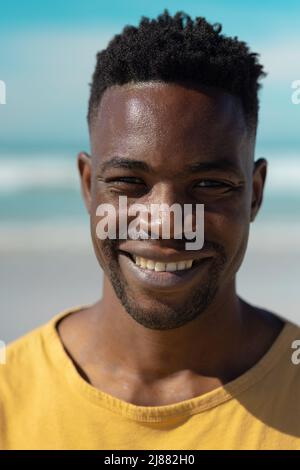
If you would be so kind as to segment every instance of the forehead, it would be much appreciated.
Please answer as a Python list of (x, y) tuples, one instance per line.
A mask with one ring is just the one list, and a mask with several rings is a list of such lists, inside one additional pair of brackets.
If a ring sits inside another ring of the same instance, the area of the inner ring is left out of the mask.
[(201, 154), (214, 157), (222, 151), (223, 157), (225, 153), (238, 153), (248, 140), (248, 133), (243, 111), (239, 99), (227, 93), (211, 88), (198, 88), (186, 85), (152, 82), (141, 83), (110, 87), (106, 90), (102, 98), (97, 115), (94, 119), (91, 129), (91, 143), (93, 155), (104, 156), (113, 154), (122, 155), (126, 152), (126, 156), (134, 154), (140, 158), (145, 154), (154, 156), (160, 154), (166, 158), (177, 153), (188, 155), (192, 157)]

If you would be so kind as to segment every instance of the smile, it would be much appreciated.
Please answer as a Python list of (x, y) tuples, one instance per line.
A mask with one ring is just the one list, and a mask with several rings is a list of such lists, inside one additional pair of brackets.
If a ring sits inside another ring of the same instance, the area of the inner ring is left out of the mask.
[(159, 272), (171, 272), (184, 270), (189, 269), (192, 267), (194, 260), (184, 260), (177, 262), (162, 262), (149, 259), (138, 256), (133, 255), (133, 259), (136, 265), (144, 269)]
[(133, 284), (137, 283), (146, 288), (157, 290), (165, 290), (181, 288), (186, 285), (195, 283), (197, 278), (200, 283), (202, 277), (212, 261), (212, 257), (176, 260), (169, 261), (164, 257), (153, 259), (150, 254), (148, 258), (119, 250), (119, 258), (120, 266), (128, 281)]

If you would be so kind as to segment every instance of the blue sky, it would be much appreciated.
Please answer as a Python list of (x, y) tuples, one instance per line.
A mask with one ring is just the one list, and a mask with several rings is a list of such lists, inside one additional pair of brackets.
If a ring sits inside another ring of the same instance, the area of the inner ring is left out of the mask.
[(299, 29), (300, 3), (292, 0), (285, 2), (267, 1), (209, 1), (191, 0), (179, 1), (113, 0), (106, 2), (93, 0), (79, 1), (70, 0), (34, 1), (20, 1), (1, 2), (0, 11), (0, 79), (7, 83), (7, 104), (0, 107), (0, 146), (27, 145), (87, 145), (86, 111), (90, 80), (94, 68), (96, 52), (106, 46), (108, 40), (126, 24), (137, 24), (142, 15), (154, 17), (167, 7), (171, 13), (182, 9), (192, 16), (204, 16), (210, 21), (222, 23), (224, 33), (237, 36), (247, 42), (255, 52), (259, 52), (268, 74), (261, 95), (261, 112), (258, 138), (261, 145), (266, 144), (299, 146), (300, 140), (299, 124), (300, 120), (300, 107), (291, 103), (291, 82), (300, 78), (300, 33)]

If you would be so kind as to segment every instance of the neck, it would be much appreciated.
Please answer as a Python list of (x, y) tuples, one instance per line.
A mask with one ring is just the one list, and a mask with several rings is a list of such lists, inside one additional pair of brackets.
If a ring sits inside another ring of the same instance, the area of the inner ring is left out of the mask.
[[(214, 300), (207, 309), (194, 320), (178, 328), (167, 330), (154, 330), (146, 328), (136, 322), (125, 310), (117, 298), (109, 281), (105, 278), (103, 300), (95, 306), (94, 312), (98, 333), (97, 348), (107, 360), (114, 362), (123, 368), (140, 377), (144, 376), (158, 378), (184, 370), (191, 370), (203, 375), (215, 376), (221, 373), (220, 369), (226, 368), (228, 360), (235, 354), (244, 341), (245, 325), (246, 317), (245, 312), (246, 304), (239, 299), (236, 293), (234, 280), (220, 290)], [(103, 340), (109, 337), (109, 345)]]

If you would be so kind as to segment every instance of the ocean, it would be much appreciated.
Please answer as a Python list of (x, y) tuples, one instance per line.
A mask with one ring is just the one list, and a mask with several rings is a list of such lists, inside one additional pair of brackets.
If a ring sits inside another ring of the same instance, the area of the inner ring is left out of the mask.
[[(9, 150), (0, 151), (0, 218), (1, 224), (17, 223), (26, 225), (42, 222), (51, 222), (66, 223), (82, 222), (86, 220), (85, 210), (81, 200), (79, 180), (76, 163), (76, 154), (70, 149), (59, 149), (50, 151), (46, 148), (37, 150), (17, 152)], [(267, 221), (285, 221), (296, 222), (300, 218), (300, 154), (296, 150), (285, 152), (264, 151), (259, 153), (267, 157), (269, 162), (268, 173), (263, 206), (259, 218)]]

